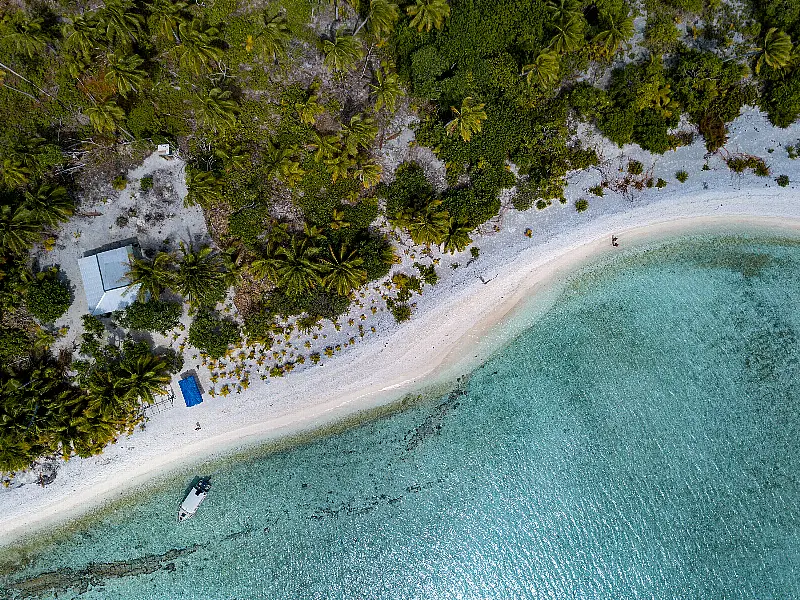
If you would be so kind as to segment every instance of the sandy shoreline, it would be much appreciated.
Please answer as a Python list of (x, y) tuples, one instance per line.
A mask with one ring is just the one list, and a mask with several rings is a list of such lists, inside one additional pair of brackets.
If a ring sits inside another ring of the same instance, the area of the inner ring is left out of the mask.
[[(211, 399), (190, 410), (180, 406), (153, 417), (146, 429), (120, 441), (95, 458), (71, 460), (59, 469), (57, 481), (45, 488), (33, 485), (0, 490), (0, 547), (75, 518), (128, 495), (131, 490), (208, 460), (219, 458), (269, 440), (316, 428), (362, 411), (392, 402), (404, 396), (469, 371), (526, 325), (525, 315), (535, 301), (548, 302), (548, 290), (575, 270), (611, 251), (610, 235), (619, 235), (621, 250), (648, 241), (692, 231), (742, 227), (800, 233), (800, 205), (794, 190), (754, 176), (732, 179), (726, 167), (702, 176), (707, 180), (647, 192), (635, 202), (614, 198), (592, 200), (592, 214), (578, 214), (568, 205), (543, 212), (508, 213), (499, 234), (475, 240), (481, 246), (481, 258), (473, 264), (449, 271), (440, 284), (419, 298), (414, 318), (401, 326), (393, 326), (317, 366), (282, 378), (256, 382), (241, 395)], [(703, 147), (679, 149), (662, 167), (665, 178), (679, 166), (703, 164)], [(800, 178), (795, 165), (784, 158), (780, 167), (794, 180)], [(536, 233), (531, 240), (521, 234), (535, 217)], [(773, 139), (755, 140), (753, 152), (767, 144), (781, 145)], [(761, 118), (752, 118), (740, 127), (763, 127)], [(576, 188), (592, 184), (592, 173), (586, 172)], [(784, 131), (782, 137), (796, 139), (797, 132)]]
[[(560, 253), (548, 256), (546, 262), (529, 262), (523, 270), (510, 264), (503, 277), (459, 296), (449, 305), (427, 314), (416, 323), (415, 332), (407, 332), (409, 342), (386, 352), (381, 361), (387, 366), (361, 385), (357, 383), (339, 391), (334, 398), (311, 397), (304, 408), (283, 415), (226, 431), (147, 458), (134, 467), (129, 459), (122, 474), (117, 469), (89, 485), (77, 483), (68, 496), (54, 494), (50, 502), (38, 502), (35, 508), (28, 503), (24, 511), (3, 510), (0, 526), (4, 532), (2, 545), (85, 514), (123, 496), (132, 489), (176, 470), (276, 438), (315, 428), (360, 411), (392, 402), (404, 395), (471, 370), (513, 335), (513, 330), (487, 340), (486, 334), (511, 315), (536, 293), (546, 291), (555, 281), (606, 254), (612, 231), (628, 247), (672, 236), (728, 226), (742, 226), (800, 233), (800, 214), (792, 217), (739, 214), (726, 216), (693, 216), (640, 224), (627, 229), (607, 226), (587, 243), (576, 231), (572, 240), (554, 240), (551, 245), (560, 245)], [(308, 390), (318, 379), (314, 370), (304, 373), (306, 381), (295, 385), (297, 392)], [(363, 356), (348, 365), (336, 365), (340, 376), (348, 369), (358, 370)], [(459, 327), (438, 327), (434, 324), (442, 317), (449, 326), (457, 319)]]

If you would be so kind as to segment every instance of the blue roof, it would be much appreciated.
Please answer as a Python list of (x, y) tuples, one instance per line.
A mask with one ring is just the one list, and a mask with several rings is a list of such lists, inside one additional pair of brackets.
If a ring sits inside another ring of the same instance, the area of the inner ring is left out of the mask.
[(180, 380), (179, 384), (186, 406), (191, 407), (201, 403), (203, 400), (195, 376), (190, 376)]

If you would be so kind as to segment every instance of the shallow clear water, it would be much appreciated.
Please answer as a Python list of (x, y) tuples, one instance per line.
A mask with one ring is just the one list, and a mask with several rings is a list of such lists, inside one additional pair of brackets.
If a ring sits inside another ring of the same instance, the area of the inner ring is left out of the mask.
[(626, 598), (800, 599), (800, 242), (762, 237), (693, 237), (623, 255), (586, 269), (572, 280), (556, 304), (448, 396), (424, 399), (408, 410), (288, 451), (239, 462), (213, 473), (214, 490), (194, 520), (177, 526), (174, 515), (183, 490), (173, 487), (118, 510), (29, 556), (26, 566), (0, 579), (0, 587), (38, 585), (49, 596), (90, 598), (145, 599), (345, 598), (349, 599)]

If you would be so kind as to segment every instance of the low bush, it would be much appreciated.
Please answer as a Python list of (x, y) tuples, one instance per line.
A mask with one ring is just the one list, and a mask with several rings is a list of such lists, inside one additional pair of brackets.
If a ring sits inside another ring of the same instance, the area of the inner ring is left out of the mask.
[(204, 352), (211, 358), (218, 359), (225, 355), (231, 345), (238, 344), (241, 340), (239, 327), (235, 322), (223, 318), (217, 313), (209, 311), (203, 311), (196, 316), (189, 329), (188, 341), (193, 346)]
[(140, 181), (140, 189), (145, 192), (151, 190), (154, 185), (154, 181), (152, 176), (143, 176)]
[(627, 169), (628, 173), (634, 175), (641, 175), (644, 170), (643, 163), (637, 160), (631, 160), (628, 162)]
[(121, 174), (115, 177), (112, 181), (112, 186), (115, 190), (120, 191), (125, 190), (127, 186), (128, 182), (127, 178)]
[(23, 357), (28, 353), (30, 346), (30, 342), (28, 334), (24, 330), (13, 328), (15, 329), (0, 329), (0, 362), (6, 364), (17, 358)]
[(178, 326), (182, 312), (182, 305), (178, 303), (155, 300), (144, 302), (137, 301), (126, 307), (119, 320), (119, 324), (125, 328), (143, 331), (157, 332), (163, 334)]
[(83, 327), (85, 333), (95, 336), (103, 334), (105, 330), (105, 327), (99, 318), (90, 314), (86, 314), (81, 317)]
[(580, 199), (575, 202), (575, 207), (577, 212), (583, 212), (587, 210), (589, 206), (589, 204), (588, 200), (584, 199)]
[(401, 323), (407, 321), (411, 318), (412, 312), (411, 308), (408, 304), (404, 303), (392, 303), (390, 310), (394, 318), (397, 323)]
[(684, 183), (687, 181), (688, 177), (688, 173), (684, 170), (680, 170), (675, 173), (675, 177), (679, 182)]
[(779, 186), (783, 187), (787, 187), (789, 185), (790, 181), (789, 177), (786, 175), (780, 175), (777, 179), (776, 177), (776, 182)]
[(54, 268), (38, 274), (36, 278), (29, 286), (26, 295), (26, 304), (30, 313), (43, 323), (52, 323), (64, 314), (72, 303), (72, 295), (68, 284), (58, 280), (58, 270)]

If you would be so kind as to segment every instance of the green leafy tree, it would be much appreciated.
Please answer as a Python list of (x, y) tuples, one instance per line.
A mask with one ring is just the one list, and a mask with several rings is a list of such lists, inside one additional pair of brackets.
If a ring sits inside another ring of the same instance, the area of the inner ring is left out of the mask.
[(119, 93), (124, 97), (133, 92), (135, 93), (140, 91), (147, 75), (145, 71), (139, 67), (145, 62), (141, 57), (135, 54), (125, 55), (113, 52), (108, 54), (106, 58), (107, 64), (107, 69), (105, 77), (106, 81), (115, 87)]
[(285, 16), (280, 13), (271, 16), (265, 11), (261, 16), (261, 27), (254, 39), (258, 45), (261, 54), (265, 60), (277, 62), (279, 58), (286, 55), (286, 46), (291, 38), (291, 30)]
[(215, 132), (221, 131), (235, 127), (237, 122), (237, 115), (239, 111), (239, 106), (236, 101), (232, 99), (232, 95), (230, 91), (215, 87), (209, 90), (208, 94), (203, 96), (195, 95), (196, 109), (197, 118), (202, 122), (204, 126)]
[(451, 121), (447, 123), (446, 130), (449, 136), (457, 132), (465, 142), (469, 142), (473, 134), (480, 132), (482, 128), (482, 123), (487, 119), (487, 115), (484, 110), (485, 104), (476, 102), (472, 97), (465, 97), (460, 108), (451, 107), (454, 117)]
[(280, 287), (284, 289), (289, 296), (298, 296), (319, 286), (322, 282), (319, 272), (319, 265), (314, 260), (320, 249), (311, 245), (304, 239), (293, 237), (289, 246), (281, 248), (280, 253), (281, 260), (276, 269)]
[(406, 7), (407, 14), (412, 17), (409, 26), (416, 27), (418, 31), (429, 31), (442, 28), (446, 19), (450, 16), (450, 7), (446, 0), (415, 0), (415, 3)]
[(87, 14), (71, 16), (62, 26), (62, 34), (64, 47), (68, 52), (72, 52), (76, 54), (86, 61), (89, 61), (95, 52), (99, 50), (99, 44), (97, 40), (98, 32), (98, 23), (96, 17), (92, 12)]
[(61, 222), (67, 221), (74, 212), (74, 204), (64, 187), (50, 184), (40, 184), (36, 188), (26, 191), (24, 204), (33, 214), (35, 219), (50, 226), (54, 226)]
[(348, 35), (341, 35), (337, 32), (333, 40), (322, 40), (322, 50), (324, 57), (324, 65), (330, 70), (340, 72), (350, 70), (363, 56), (363, 49), (361, 43), (358, 38)]
[(343, 126), (341, 132), (344, 148), (347, 154), (355, 157), (361, 149), (365, 150), (369, 148), (377, 135), (378, 129), (376, 122), (373, 118), (360, 114), (352, 116), (349, 123)]
[(221, 59), (223, 52), (219, 45), (219, 31), (216, 27), (207, 26), (198, 18), (193, 20), (180, 23), (178, 27), (179, 36), (181, 43), (175, 46), (171, 51), (177, 58), (180, 67), (196, 75), (200, 75), (212, 64), (216, 63)]
[(119, 47), (123, 49), (129, 49), (140, 41), (143, 30), (144, 18), (137, 10), (133, 3), (127, 0), (108, 0), (97, 13), (97, 32), (104, 36), (110, 45)]
[(204, 207), (210, 207), (216, 202), (220, 200), (223, 182), (212, 172), (204, 171), (194, 168), (187, 168), (187, 189), (188, 193), (185, 200), (187, 206), (198, 204)]
[(329, 257), (321, 259), (323, 276), (322, 283), (326, 291), (343, 296), (347, 296), (353, 290), (367, 282), (367, 272), (362, 268), (363, 259), (359, 257), (356, 251), (348, 251), (347, 246), (343, 245), (336, 250), (329, 246)]
[(765, 35), (761, 48), (756, 49), (757, 57), (755, 68), (755, 73), (759, 74), (764, 65), (776, 70), (782, 69), (790, 63), (793, 47), (791, 39), (789, 35), (783, 31), (774, 27), (769, 29)]
[(448, 252), (452, 254), (463, 251), (472, 241), (470, 234), (472, 228), (468, 225), (461, 222), (456, 219), (451, 217), (449, 223), (449, 227), (442, 243), (443, 252)]
[(160, 0), (156, 0), (150, 6), (149, 29), (157, 35), (164, 38), (173, 39), (180, 44), (180, 39), (178, 35), (180, 26), (188, 21), (188, 4), (182, 1)]
[(310, 88), (306, 99), (295, 103), (294, 107), (301, 122), (310, 125), (314, 125), (318, 116), (323, 113), (325, 109), (320, 102), (320, 97), (318, 93), (319, 84), (315, 82)]
[(0, 208), (0, 249), (13, 253), (21, 253), (27, 250), (39, 237), (40, 225), (33, 212), (21, 206), (14, 208), (3, 204)]
[(354, 31), (354, 35), (357, 35), (364, 26), (369, 24), (369, 30), (374, 36), (380, 40), (386, 39), (393, 31), (396, 23), (399, 19), (400, 13), (399, 7), (394, 3), (388, 0), (371, 0), (369, 11), (365, 19)]
[(560, 58), (557, 52), (550, 50), (539, 54), (533, 62), (523, 67), (523, 73), (529, 85), (536, 85), (542, 88), (549, 88), (555, 85), (559, 80)]
[(567, 21), (554, 23), (553, 26), (556, 32), (550, 41), (549, 48), (559, 54), (565, 54), (580, 49), (584, 42), (584, 32), (585, 20), (581, 17), (573, 17)]
[(175, 282), (174, 257), (168, 252), (158, 252), (152, 260), (133, 258), (130, 262), (129, 269), (126, 273), (126, 277), (131, 281), (130, 286), (139, 285), (137, 296), (138, 301), (144, 301), (149, 296), (156, 301), (163, 291), (172, 287)]
[(395, 112), (397, 101), (403, 94), (398, 74), (392, 71), (387, 70), (386, 64), (383, 64), (381, 69), (375, 73), (375, 83), (369, 85), (375, 98), (375, 110), (377, 111), (384, 107), (391, 113)]
[(3, 32), (2, 36), (3, 40), (14, 48), (17, 53), (33, 58), (44, 51), (47, 46), (48, 38), (44, 30), (44, 20), (40, 17), (28, 15), (21, 10), (13, 10), (5, 15), (2, 20)]
[(224, 265), (219, 255), (208, 246), (196, 250), (191, 246), (181, 243), (180, 247), (182, 255), (175, 278), (176, 288), (188, 301), (193, 306), (212, 306), (223, 299), (226, 291)]
[(621, 44), (632, 37), (634, 33), (633, 19), (626, 15), (621, 16), (608, 16), (605, 20), (603, 29), (593, 38), (593, 42), (602, 47), (607, 55), (613, 55), (617, 50)]
[(125, 119), (125, 112), (117, 103), (112, 100), (107, 100), (101, 103), (97, 103), (91, 106), (86, 109), (86, 114), (95, 130), (99, 133), (104, 134), (112, 134), (117, 131), (121, 122)]

